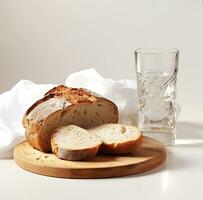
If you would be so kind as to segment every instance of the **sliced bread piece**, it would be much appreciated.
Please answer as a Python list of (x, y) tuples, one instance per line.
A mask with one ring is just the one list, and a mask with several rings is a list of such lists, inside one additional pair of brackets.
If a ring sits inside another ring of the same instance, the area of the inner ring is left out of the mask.
[(75, 125), (68, 125), (70, 126), (65, 126), (57, 129), (55, 133), (51, 136), (51, 147), (54, 154), (59, 158), (67, 160), (83, 160), (92, 157), (96, 155), (99, 149), (101, 144), (101, 140), (97, 135), (91, 134), (85, 129), (79, 127)]
[(137, 148), (141, 146), (142, 142), (142, 135), (138, 128), (134, 126), (130, 126), (121, 124), (104, 124), (88, 130), (93, 135), (97, 135), (101, 138), (102, 142), (102, 144), (99, 151), (103, 153), (110, 154), (119, 154), (130, 153), (134, 152)]

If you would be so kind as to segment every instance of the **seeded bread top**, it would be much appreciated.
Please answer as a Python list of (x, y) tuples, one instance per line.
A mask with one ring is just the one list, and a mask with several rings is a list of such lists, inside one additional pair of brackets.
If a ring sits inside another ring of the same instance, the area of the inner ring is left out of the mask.
[[(60, 86), (55, 87), (47, 92), (42, 99), (39, 100), (34, 104), (27, 110), (26, 115), (27, 115), (37, 106), (42, 103), (51, 99), (52, 98), (56, 98), (63, 99), (71, 104), (75, 104), (81, 102), (94, 102), (97, 100), (95, 95), (89, 91), (82, 88), (73, 88), (67, 87), (63, 85), (58, 85)], [(65, 107), (65, 102), (64, 105)]]
[(48, 91), (45, 95), (51, 95), (63, 97), (65, 98), (72, 103), (76, 103), (80, 102), (87, 101), (93, 102), (96, 101), (95, 95), (94, 95), (89, 91), (82, 88), (73, 88), (67, 87), (63, 85), (60, 85)]

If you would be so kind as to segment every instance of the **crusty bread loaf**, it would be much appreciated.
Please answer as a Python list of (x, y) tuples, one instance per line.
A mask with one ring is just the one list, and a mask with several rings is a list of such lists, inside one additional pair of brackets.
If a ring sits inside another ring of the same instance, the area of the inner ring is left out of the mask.
[(89, 133), (87, 130), (74, 125), (67, 125), (69, 126), (59, 127), (51, 137), (51, 145), (53, 153), (59, 158), (67, 160), (83, 160), (92, 157), (96, 155), (102, 142), (100, 138), (96, 135)]
[(137, 148), (141, 146), (142, 142), (142, 135), (139, 130), (135, 126), (131, 126), (120, 124), (106, 124), (90, 129), (89, 130), (90, 133), (98, 135), (101, 139), (102, 140), (102, 144), (99, 151), (103, 153), (110, 154), (119, 154), (130, 153), (134, 152)]
[(23, 120), (23, 125), (25, 128), (26, 137), (30, 145), (37, 149), (42, 151), (47, 152), (51, 151), (50, 137), (54, 130), (57, 128), (65, 125), (74, 124), (84, 128), (88, 128), (96, 126), (107, 123), (117, 123), (118, 119), (118, 110), (115, 104), (109, 100), (102, 97), (96, 95), (84, 89), (71, 88), (61, 85), (47, 92), (43, 98), (39, 100), (30, 107), (25, 114)]

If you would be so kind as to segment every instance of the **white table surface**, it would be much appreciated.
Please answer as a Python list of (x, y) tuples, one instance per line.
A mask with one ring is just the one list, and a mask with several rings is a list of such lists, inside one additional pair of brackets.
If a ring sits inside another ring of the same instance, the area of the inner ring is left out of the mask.
[(201, 109), (188, 108), (188, 109), (183, 110), (180, 116), (177, 129), (177, 143), (175, 146), (167, 147), (167, 159), (166, 163), (157, 169), (150, 173), (141, 175), (120, 178), (83, 180), (75, 179), (65, 179), (48, 177), (35, 174), (26, 171), (17, 166), (12, 159), (10, 160), (0, 160), (0, 200), (15, 199), (25, 200), (48, 199), (89, 199), (103, 200), (106, 199), (114, 199), (118, 200), (122, 199), (142, 199), (159, 200), (167, 199), (202, 200), (203, 198), (203, 120), (200, 118), (202, 114)]

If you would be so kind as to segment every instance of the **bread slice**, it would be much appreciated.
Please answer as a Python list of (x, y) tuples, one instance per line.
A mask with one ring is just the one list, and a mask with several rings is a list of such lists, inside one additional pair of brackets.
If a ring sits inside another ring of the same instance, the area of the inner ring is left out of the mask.
[(106, 124), (99, 126), (88, 130), (92, 135), (96, 135), (100, 137), (102, 141), (102, 144), (99, 151), (103, 153), (110, 154), (121, 154), (130, 153), (134, 152), (137, 148), (141, 146), (143, 138), (141, 133), (138, 128), (134, 126), (130, 126), (121, 124)]
[(75, 125), (70, 125), (61, 127), (57, 129), (51, 137), (51, 147), (54, 154), (59, 158), (67, 160), (83, 160), (92, 157), (96, 155), (98, 151), (102, 153), (111, 154), (121, 154), (130, 153), (134, 152), (137, 148), (141, 146), (142, 142), (142, 135), (136, 127), (119, 124), (106, 124), (96, 127), (92, 128), (88, 130), (82, 128)]
[(61, 85), (60, 85), (47, 92), (43, 98), (39, 100), (30, 107), (25, 114), (23, 120), (23, 125), (25, 129), (26, 138), (30, 145), (39, 150), (46, 152), (50, 152), (51, 150), (50, 138), (53, 131), (59, 127), (68, 125), (72, 124), (77, 125), (84, 128), (89, 128), (103, 124), (108, 123), (118, 123), (118, 109), (116, 105), (111, 101), (84, 89), (79, 88), (71, 88)]
[(91, 134), (85, 129), (79, 127), (74, 125), (68, 125), (70, 126), (65, 126), (57, 129), (55, 133), (51, 136), (51, 145), (53, 153), (59, 158), (67, 160), (83, 160), (92, 157), (96, 155), (102, 142), (101, 141), (101, 140), (97, 135)]

